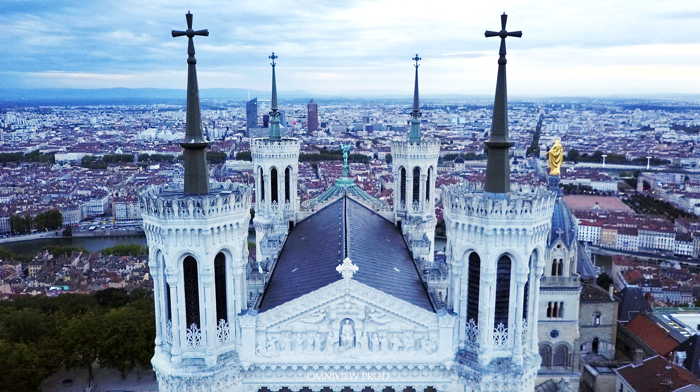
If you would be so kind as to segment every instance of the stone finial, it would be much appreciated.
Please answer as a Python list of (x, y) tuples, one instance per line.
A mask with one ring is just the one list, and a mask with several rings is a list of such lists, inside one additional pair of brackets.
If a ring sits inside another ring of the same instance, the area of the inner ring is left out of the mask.
[(354, 265), (349, 257), (346, 257), (341, 264), (336, 267), (336, 271), (342, 275), (343, 279), (347, 280), (352, 279), (355, 273), (359, 270), (358, 266)]

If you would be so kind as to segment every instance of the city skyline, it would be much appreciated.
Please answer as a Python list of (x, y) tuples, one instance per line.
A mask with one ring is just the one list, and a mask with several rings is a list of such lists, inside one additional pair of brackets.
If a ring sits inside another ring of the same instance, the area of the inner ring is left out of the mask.
[(52, 2), (10, 1), (0, 19), (5, 27), (8, 46), (0, 82), (10, 88), (104, 88), (123, 87), (182, 88), (185, 84), (182, 68), (185, 56), (181, 43), (169, 38), (169, 31), (183, 26), (182, 13), (190, 8), (196, 16), (194, 28), (208, 28), (212, 36), (196, 44), (201, 88), (239, 88), (264, 91), (270, 88), (266, 57), (273, 50), (280, 54), (279, 92), (304, 91), (314, 94), (334, 94), (352, 96), (410, 93), (412, 78), (410, 57), (417, 52), (423, 57), (422, 88), (427, 96), (444, 94), (477, 95), (493, 93), (497, 47), (482, 36), (485, 29), (498, 29), (497, 15), (505, 10), (510, 16), (509, 26), (523, 31), (523, 39), (509, 45), (509, 61), (513, 66), (509, 93), (514, 96), (672, 95), (697, 93), (700, 81), (690, 76), (700, 72), (700, 45), (693, 40), (700, 31), (700, 6), (689, 1), (668, 3), (661, 12), (653, 1), (618, 4), (595, 1), (584, 4), (541, 2), (512, 2), (496, 6), (481, 4), (402, 4), (389, 1), (348, 3), (289, 1), (239, 3), (223, 10), (216, 2), (149, 2), (146, 6), (130, 1), (116, 3), (100, 2), (75, 6), (68, 2)]

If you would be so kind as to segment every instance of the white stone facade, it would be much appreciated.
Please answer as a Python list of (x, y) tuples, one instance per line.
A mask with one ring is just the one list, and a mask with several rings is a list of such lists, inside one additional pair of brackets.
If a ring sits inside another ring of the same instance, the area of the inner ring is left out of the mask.
[(425, 139), (418, 142), (404, 141), (392, 142), (391, 149), (394, 184), (394, 219), (397, 224), (401, 224), (402, 231), (413, 253), (415, 258), (430, 264), (434, 258), (434, 236), (436, 223), (435, 212), (435, 203), (436, 197), (435, 186), (440, 146), (439, 142)]
[(472, 183), (444, 187), (443, 198), (447, 236), (446, 253), (450, 271), (447, 307), (459, 317), (455, 333), (456, 343), (461, 350), (458, 354), (459, 372), (466, 391), (533, 391), (540, 363), (538, 344), (537, 311), (539, 307), (540, 279), (546, 264), (544, 259), (555, 199), (554, 193), (542, 188), (522, 188), (508, 194), (488, 194)]
[(256, 260), (260, 263), (267, 263), (275, 258), (282, 245), (290, 224), (295, 224), (299, 209), (298, 188), (298, 166), (300, 150), (300, 141), (295, 138), (284, 137), (279, 139), (263, 138), (256, 138), (251, 140), (251, 151), (255, 181), (255, 217), (253, 222), (256, 230)]
[[(149, 268), (153, 278), (156, 326), (155, 352), (152, 363), (162, 391), (200, 390), (200, 381), (213, 373), (217, 367), (230, 360), (227, 355), (234, 353), (240, 341), (238, 326), (238, 315), (247, 309), (246, 266), (248, 257), (247, 242), (248, 225), (250, 220), (250, 189), (240, 184), (223, 183), (212, 185), (213, 191), (203, 196), (186, 196), (181, 191), (155, 186), (145, 188), (139, 196), (144, 228), (149, 248)], [(188, 277), (184, 266), (193, 260), (197, 272)], [(188, 323), (190, 307), (196, 307), (198, 315), (196, 322)], [(217, 302), (217, 293), (223, 289), (225, 293), (225, 301)], [(219, 308), (226, 312), (225, 318), (217, 319)], [(194, 282), (194, 295), (187, 292), (190, 282)], [(222, 270), (217, 270), (217, 261), (221, 257)], [(223, 280), (214, 275), (221, 272)]]

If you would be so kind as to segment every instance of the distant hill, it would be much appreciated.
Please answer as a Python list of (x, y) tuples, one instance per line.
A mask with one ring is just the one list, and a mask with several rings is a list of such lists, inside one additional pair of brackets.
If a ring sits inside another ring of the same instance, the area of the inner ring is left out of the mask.
[[(62, 89), (0, 89), (0, 102), (7, 104), (95, 104), (129, 104), (178, 103), (184, 103), (186, 99), (186, 89), (130, 88), (88, 89)], [(205, 100), (238, 101), (244, 101), (249, 97), (266, 97), (270, 93), (261, 91), (233, 88), (229, 89), (224, 88), (200, 89), (200, 99)], [(296, 97), (304, 93), (294, 93)], [(305, 96), (311, 97), (310, 93)]]

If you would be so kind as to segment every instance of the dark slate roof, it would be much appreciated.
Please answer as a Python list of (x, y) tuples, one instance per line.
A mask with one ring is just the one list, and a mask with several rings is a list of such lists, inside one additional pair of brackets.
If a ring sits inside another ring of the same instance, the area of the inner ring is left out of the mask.
[(618, 309), (618, 320), (624, 322), (629, 321), (634, 318), (634, 316), (640, 313), (645, 313), (650, 312), (651, 308), (640, 287), (636, 286), (627, 286), (620, 293), (621, 300)]
[(348, 256), (359, 269), (352, 279), (430, 311), (434, 311), (424, 284), (421, 279), (400, 231), (389, 221), (345, 195), (299, 223), (291, 230), (281, 251), (259, 306), (259, 311), (263, 312), (341, 279), (341, 275), (334, 269)]
[(689, 370), (693, 373), (700, 379), (700, 332), (699, 332), (689, 338), (684, 342), (678, 346), (677, 351), (686, 351), (686, 358), (683, 364), (685, 368)]
[(582, 303), (601, 303), (614, 302), (614, 299), (611, 299), (609, 292), (600, 287), (596, 284), (592, 282), (584, 282), (582, 285), (582, 290), (580, 295), (580, 299)]
[(563, 198), (559, 197), (555, 203), (551, 223), (551, 229), (549, 237), (549, 245), (550, 247), (560, 238), (566, 246), (570, 248), (572, 244), (576, 239), (577, 235), (577, 226), (574, 217), (564, 203)]

